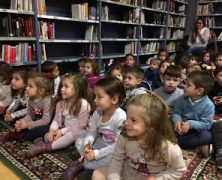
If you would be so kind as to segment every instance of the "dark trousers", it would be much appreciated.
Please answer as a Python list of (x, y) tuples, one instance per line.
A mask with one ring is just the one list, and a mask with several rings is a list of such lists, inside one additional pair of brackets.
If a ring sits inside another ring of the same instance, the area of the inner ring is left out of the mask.
[(178, 135), (177, 133), (177, 137), (179, 145), (182, 149), (190, 149), (198, 147), (198, 146), (210, 144), (212, 143), (212, 135), (211, 130), (206, 129), (202, 129), (200, 130), (189, 130), (187, 134), (183, 135)]
[(24, 139), (26, 141), (31, 141), (35, 140), (35, 139), (40, 137), (44, 137), (46, 133), (47, 133), (49, 129), (49, 125), (43, 125), (45, 126), (41, 126), (28, 130), (30, 129), (25, 129), (22, 133), (22, 139)]

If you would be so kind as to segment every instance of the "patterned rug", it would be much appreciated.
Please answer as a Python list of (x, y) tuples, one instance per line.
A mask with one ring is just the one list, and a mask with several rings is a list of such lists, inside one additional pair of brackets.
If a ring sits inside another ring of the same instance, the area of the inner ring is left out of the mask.
[[(73, 149), (71, 147), (65, 150), (55, 151), (57, 152), (48, 154), (48, 153), (31, 158), (27, 156), (27, 152), (32, 143), (30, 142), (17, 142), (14, 141), (10, 142), (6, 142), (4, 143), (0, 142), (0, 160), (9, 167), (13, 171), (22, 179), (29, 179), (33, 180), (44, 179), (49, 179), (53, 180), (56, 179), (60, 179), (62, 173), (67, 166), (71, 161), (73, 157), (72, 153)], [(2, 137), (8, 132), (14, 129), (1, 120), (0, 121), (0, 137)]]
[[(22, 179), (30, 180), (29, 179), (35, 180), (40, 179), (48, 179), (52, 180), (61, 178), (61, 174), (74, 157), (73, 153), (72, 155), (73, 149), (71, 147), (65, 150), (56, 151), (56, 152), (48, 154), (48, 153), (31, 158), (26, 155), (27, 151), (31, 144), (31, 142), (23, 142), (23, 143), (12, 141), (14, 142), (8, 142), (4, 143), (0, 142), (0, 160), (4, 163)], [(187, 166), (187, 170), (181, 180), (190, 180), (188, 179), (194, 180), (198, 179), (199, 180), (215, 180), (222, 179), (222, 171), (217, 170), (214, 159), (212, 158), (202, 158), (198, 156), (193, 152), (187, 151), (183, 151), (183, 155)], [(0, 137), (3, 137), (3, 135), (10, 131), (13, 131), (13, 128), (1, 120), (0, 121)]]

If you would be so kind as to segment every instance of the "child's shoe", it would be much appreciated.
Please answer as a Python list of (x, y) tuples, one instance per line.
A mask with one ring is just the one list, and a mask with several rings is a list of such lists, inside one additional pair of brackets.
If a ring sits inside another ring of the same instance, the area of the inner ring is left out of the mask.
[(204, 145), (200, 146), (195, 149), (197, 153), (201, 154), (202, 156), (206, 158), (211, 156), (212, 152), (212, 144), (207, 144), (209, 145)]
[(64, 172), (62, 176), (62, 179), (65, 180), (72, 180), (77, 176), (79, 172), (83, 171), (84, 169), (83, 161), (76, 161), (72, 163), (68, 166), (68, 167)]
[(28, 154), (31, 158), (32, 157), (39, 154), (46, 152), (50, 152), (52, 151), (52, 147), (51, 143), (40, 142), (32, 146), (31, 147), (28, 152)]

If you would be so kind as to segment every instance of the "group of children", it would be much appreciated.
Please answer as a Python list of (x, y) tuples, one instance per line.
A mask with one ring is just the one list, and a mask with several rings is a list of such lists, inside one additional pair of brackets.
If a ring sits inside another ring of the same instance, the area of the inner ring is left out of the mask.
[[(124, 64), (114, 63), (108, 68), (105, 77), (99, 77), (99, 67), (94, 60), (85, 58), (79, 62), (79, 73), (66, 73), (60, 77), (58, 67), (54, 62), (45, 62), (42, 67), (42, 74), (21, 69), (12, 70), (10, 66), (4, 63), (0, 63), (0, 113), (4, 121), (14, 126), (15, 131), (7, 133), (1, 140), (2, 143), (13, 140), (20, 141), (33, 141), (34, 143), (29, 149), (27, 155), (31, 157), (47, 152), (49, 153), (55, 150), (65, 148), (74, 144), (80, 158), (72, 162), (63, 174), (63, 179), (73, 179), (85, 171), (89, 171), (93, 179), (144, 179), (148, 180), (157, 179), (179, 179), (186, 169), (181, 149), (196, 149), (205, 156), (211, 152), (206, 150), (212, 142), (211, 128), (216, 106), (216, 112), (221, 109), (222, 99), (218, 97), (222, 86), (222, 69), (216, 63), (215, 68), (207, 69), (207, 71), (194, 69), (189, 71), (182, 79), (182, 66), (171, 65), (168, 59), (166, 51), (160, 51), (157, 58), (151, 60), (149, 67), (145, 72), (136, 65), (133, 54), (127, 54)], [(186, 69), (193, 67), (188, 59)], [(222, 63), (222, 54), (215, 60)], [(213, 71), (216, 82), (215, 89), (214, 84)], [(210, 99), (207, 94), (211, 94)]]

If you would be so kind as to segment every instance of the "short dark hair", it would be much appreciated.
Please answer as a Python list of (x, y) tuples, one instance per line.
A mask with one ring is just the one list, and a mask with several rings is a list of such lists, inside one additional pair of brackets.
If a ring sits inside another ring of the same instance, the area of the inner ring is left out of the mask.
[(213, 74), (214, 74), (215, 77), (218, 73), (222, 72), (222, 67), (217, 68), (215, 69)]
[(51, 73), (53, 72), (57, 65), (55, 62), (51, 62), (47, 61), (43, 63), (42, 66), (42, 72)]
[(140, 68), (138, 66), (135, 66), (128, 68), (126, 72), (126, 74), (129, 73), (133, 74), (137, 79), (143, 79), (144, 77), (144, 71)]
[(181, 78), (181, 72), (182, 74), (181, 69), (179, 66), (173, 65), (169, 65), (171, 66), (168, 66), (164, 73), (164, 77), (166, 75), (171, 77), (180, 78)]
[(214, 86), (214, 79), (211, 73), (207, 72), (209, 71), (201, 70), (203, 71), (194, 71), (188, 74), (188, 75), (187, 79), (191, 80), (197, 88), (203, 88), (204, 90), (203, 96), (204, 95), (205, 95), (209, 93)]
[(117, 95), (119, 98), (119, 104), (121, 104), (123, 100), (124, 100), (126, 96), (124, 87), (122, 82), (118, 79), (114, 77), (106, 77), (101, 79), (96, 82), (95, 87), (99, 87), (103, 88), (106, 93), (110, 96), (112, 97), (113, 96)]

